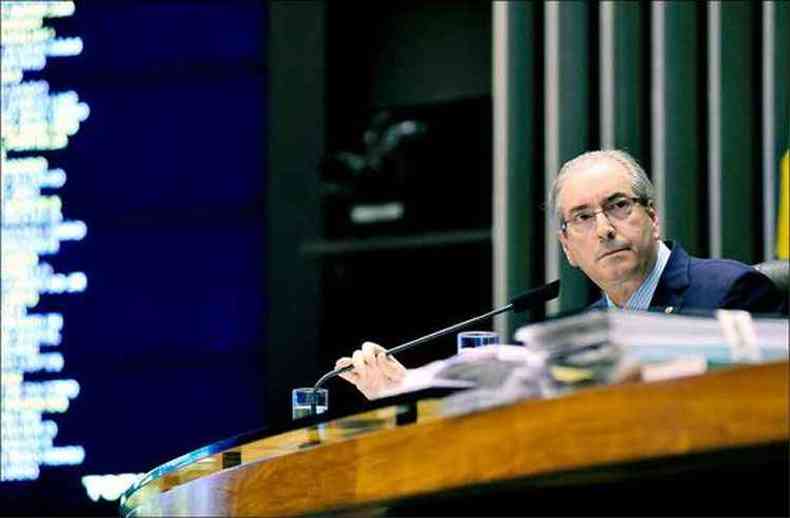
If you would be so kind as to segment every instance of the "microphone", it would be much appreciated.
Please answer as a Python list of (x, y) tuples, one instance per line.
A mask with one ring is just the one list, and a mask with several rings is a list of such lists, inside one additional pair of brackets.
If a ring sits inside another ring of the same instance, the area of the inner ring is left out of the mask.
[[(385, 351), (388, 356), (401, 352), (431, 340), (458, 330), (485, 319), (510, 310), (519, 313), (555, 298), (559, 295), (560, 280), (556, 280), (550, 283), (523, 293), (511, 299), (510, 303), (483, 314), (397, 346)], [(353, 369), (353, 364), (330, 371), (319, 379), (312, 389), (317, 389), (328, 380), (342, 373)]]

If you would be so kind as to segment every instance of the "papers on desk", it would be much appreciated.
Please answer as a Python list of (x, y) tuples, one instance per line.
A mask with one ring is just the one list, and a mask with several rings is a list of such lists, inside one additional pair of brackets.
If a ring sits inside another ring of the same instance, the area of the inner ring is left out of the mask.
[(631, 379), (654, 381), (704, 373), (710, 366), (783, 360), (788, 359), (788, 320), (779, 318), (755, 319), (745, 311), (717, 310), (710, 316), (681, 315), (609, 309), (585, 313), (523, 327), (517, 331), (515, 339), (544, 356), (547, 366), (558, 386), (572, 386), (579, 383), (609, 383)]
[(441, 415), (458, 415), (496, 406), (508, 404), (520, 400), (547, 395), (545, 371), (542, 359), (532, 351), (521, 346), (509, 345), (491, 345), (468, 350), (450, 358), (433, 362), (417, 369), (410, 369), (400, 386), (379, 394), (381, 398), (433, 387), (457, 387), (466, 389), (443, 398), (440, 410)]
[(542, 351), (546, 354), (555, 355), (607, 343), (621, 347), (625, 353), (641, 363), (651, 363), (675, 360), (680, 357), (704, 357), (709, 364), (748, 363), (788, 359), (788, 319), (753, 319), (747, 312), (718, 310), (713, 317), (708, 317), (610, 309), (590, 312), (522, 327), (515, 334), (516, 340), (530, 348)]
[(521, 327), (514, 337), (525, 346), (503, 345), (482, 347), (408, 371), (403, 381), (396, 387), (380, 393), (381, 398), (433, 387), (474, 388), (448, 397), (450, 413), (463, 412), (525, 398), (553, 396), (585, 386), (634, 380), (651, 381), (701, 374), (714, 365), (763, 362), (788, 359), (788, 319), (753, 319), (745, 312), (718, 312), (713, 316), (697, 316), (614, 310), (599, 310)]
[(430, 388), (468, 388), (473, 387), (477, 384), (471, 381), (445, 379), (436, 375), (450, 360), (439, 360), (418, 368), (408, 369), (403, 379), (397, 386), (383, 390), (373, 399), (379, 399)]
[(526, 366), (532, 368), (537, 367), (542, 360), (530, 350), (516, 345), (495, 345), (466, 350), (460, 354), (449, 358), (435, 361), (418, 368), (408, 369), (402, 382), (395, 387), (379, 392), (378, 399), (429, 388), (468, 388), (484, 386), (499, 386), (515, 368)]

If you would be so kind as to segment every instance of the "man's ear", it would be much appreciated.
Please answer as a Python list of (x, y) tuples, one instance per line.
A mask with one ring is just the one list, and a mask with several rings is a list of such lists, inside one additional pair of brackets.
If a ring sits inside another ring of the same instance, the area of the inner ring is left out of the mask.
[(651, 220), (653, 225), (652, 237), (657, 240), (660, 238), (661, 233), (661, 229), (656, 209), (652, 200), (648, 202), (646, 209)]
[(557, 235), (561, 244), (564, 253), (569, 263), (572, 267), (577, 268), (578, 264), (573, 257), (573, 254), (568, 245), (567, 238), (564, 232), (560, 230), (561, 231), (557, 231)]

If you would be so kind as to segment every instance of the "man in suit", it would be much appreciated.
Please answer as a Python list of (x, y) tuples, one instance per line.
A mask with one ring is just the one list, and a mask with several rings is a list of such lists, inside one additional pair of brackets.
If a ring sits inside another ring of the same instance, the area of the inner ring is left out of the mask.
[[(692, 309), (737, 309), (767, 313), (778, 311), (783, 301), (769, 278), (749, 266), (732, 260), (702, 259), (689, 256), (678, 243), (660, 240), (660, 227), (654, 202), (654, 187), (641, 167), (628, 153), (616, 150), (586, 152), (564, 164), (554, 181), (550, 202), (554, 215), (560, 222), (558, 237), (565, 255), (571, 265), (580, 269), (601, 289), (603, 296), (592, 308), (615, 307), (632, 310), (658, 310), (668, 312)], [(367, 341), (352, 357), (338, 359), (336, 367), (354, 364), (354, 369), (340, 376), (353, 383), (368, 397), (374, 397), (378, 391), (401, 380), (406, 370), (398, 361), (385, 355), (381, 346)]]
[(602, 290), (603, 296), (593, 307), (618, 307), (635, 310), (663, 309), (669, 312), (684, 309), (742, 309), (755, 312), (772, 312), (777, 310), (781, 301), (771, 281), (752, 267), (730, 260), (690, 258), (679, 244), (662, 241), (654, 200), (654, 187), (642, 169), (632, 157), (623, 151), (609, 150), (588, 152), (566, 163), (556, 177), (551, 194), (551, 206), (561, 225), (558, 236), (567, 259), (572, 266), (580, 268)]

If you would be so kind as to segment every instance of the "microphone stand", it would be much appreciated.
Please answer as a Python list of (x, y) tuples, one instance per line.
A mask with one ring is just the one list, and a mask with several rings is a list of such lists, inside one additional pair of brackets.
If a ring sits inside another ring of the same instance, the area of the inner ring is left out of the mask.
[[(386, 355), (390, 356), (394, 354), (411, 348), (430, 340), (447, 334), (477, 322), (512, 309), (513, 305), (512, 303), (505, 306), (498, 308), (487, 313), (459, 323), (397, 346), (387, 350)], [(330, 371), (320, 378), (313, 388), (316, 389), (328, 380), (342, 373), (353, 369), (353, 365), (349, 365), (344, 367)]]
[[(485, 319), (513, 309), (518, 312), (528, 309), (537, 303), (546, 301), (557, 297), (559, 293), (559, 279), (544, 286), (529, 291), (511, 300), (509, 304), (495, 309), (489, 312), (445, 328), (408, 342), (401, 344), (386, 351), (386, 355), (390, 356), (411, 348), (428, 341), (453, 332)], [(328, 380), (342, 373), (353, 369), (353, 365), (349, 365), (328, 372), (317, 381), (312, 389), (316, 390)]]

